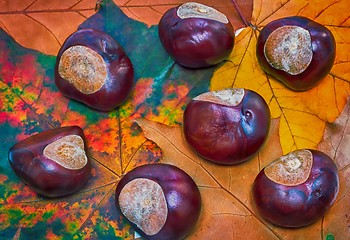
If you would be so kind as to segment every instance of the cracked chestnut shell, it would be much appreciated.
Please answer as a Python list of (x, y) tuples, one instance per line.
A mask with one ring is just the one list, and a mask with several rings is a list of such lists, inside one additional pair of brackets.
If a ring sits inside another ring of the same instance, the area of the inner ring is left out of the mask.
[(192, 99), (185, 109), (183, 121), (183, 129), (185, 138), (188, 144), (200, 155), (206, 159), (219, 164), (237, 164), (248, 160), (256, 154), (266, 141), (269, 132), (270, 124), (270, 111), (268, 106), (262, 97), (257, 93), (251, 90), (235, 88), (237, 89), (228, 89), (204, 93)]
[(58, 197), (72, 194), (78, 190), (89, 180), (91, 172), (91, 165), (90, 160), (86, 154), (87, 147), (86, 147), (84, 134), (82, 129), (77, 126), (72, 126), (68, 127), (63, 127), (45, 131), (27, 138), (17, 143), (10, 148), (9, 153), (9, 161), (11, 166), (20, 179), (32, 189), (39, 194), (46, 197)]
[(293, 16), (275, 20), (267, 24), (260, 32), (257, 43), (256, 52), (258, 60), (263, 70), (271, 75), (291, 89), (297, 91), (304, 91), (310, 89), (315, 86), (328, 74), (332, 67), (335, 59), (336, 47), (334, 36), (326, 27), (308, 18), (297, 16)]
[(292, 228), (301, 227), (311, 224), (321, 218), (331, 207), (335, 201), (339, 190), (339, 180), (337, 167), (330, 157), (321, 151), (304, 149), (302, 150), (297, 150), (279, 158), (261, 170), (254, 182), (252, 190), (256, 207), (261, 216), (272, 223), (279, 226)]
[(129, 58), (119, 44), (111, 37), (107, 34), (98, 30), (88, 29), (82, 29), (77, 31), (68, 37), (58, 52), (55, 69), (55, 82), (58, 89), (67, 97), (83, 103), (90, 107), (100, 111), (110, 111), (121, 105), (127, 98), (133, 86), (134, 72), (133, 66)]
[(115, 198), (116, 207), (139, 233), (147, 239), (154, 240), (158, 239), (167, 240), (173, 240), (182, 239), (192, 231), (198, 220), (201, 208), (201, 198), (199, 190), (197, 186), (190, 176), (182, 170), (175, 166), (166, 164), (148, 164), (133, 169), (124, 176), (120, 181), (117, 186)]
[(191, 68), (202, 68), (211, 66), (219, 63), (229, 57), (234, 45), (234, 30), (231, 24), (225, 15), (215, 9), (205, 5), (193, 2), (188, 2), (168, 10), (162, 17), (158, 26), (158, 31), (160, 40), (164, 48), (173, 59), (178, 63), (183, 66)]

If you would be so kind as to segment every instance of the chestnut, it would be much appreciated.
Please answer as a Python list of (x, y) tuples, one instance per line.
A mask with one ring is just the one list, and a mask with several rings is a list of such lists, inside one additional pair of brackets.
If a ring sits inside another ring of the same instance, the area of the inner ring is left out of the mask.
[(110, 111), (122, 104), (127, 98), (133, 86), (134, 74), (133, 66), (129, 58), (119, 44), (111, 37), (107, 34), (98, 30), (90, 29), (81, 29), (70, 35), (66, 40), (60, 49), (57, 56), (55, 68), (55, 83), (58, 89), (67, 97), (81, 102), (92, 108), (101, 111)]
[(216, 91), (206, 92), (192, 99), (185, 109), (183, 120), (183, 129), (185, 138), (188, 144), (200, 155), (204, 158), (210, 161), (221, 164), (237, 164), (248, 160), (254, 156), (263, 145), (267, 138), (270, 126), (270, 111), (268, 106), (264, 99), (257, 93), (251, 90), (239, 88), (235, 88)]
[(29, 137), (17, 143), (10, 148), (9, 153), (9, 161), (12, 168), (19, 178), (32, 189), (40, 195), (47, 197), (58, 197), (72, 194), (78, 190), (89, 180), (91, 172), (91, 164), (90, 160), (86, 154), (87, 147), (85, 143), (85, 137), (82, 129), (77, 126), (69, 126), (48, 130)]
[(192, 68), (203, 68), (218, 64), (229, 56), (232, 51), (234, 44), (234, 29), (226, 16), (222, 13), (211, 7), (198, 3), (192, 2), (188, 2), (173, 8), (169, 9), (160, 20), (158, 28), (159, 38), (164, 48), (173, 59), (182, 66)]
[(173, 165), (157, 163), (158, 164), (147, 164), (135, 168), (122, 177), (116, 188), (115, 202), (118, 210), (144, 238), (152, 240), (160, 239), (165, 240), (173, 240), (182, 239), (192, 231), (199, 218), (201, 207), (201, 198), (199, 190), (192, 178), (182, 170)]
[(338, 170), (335, 164), (329, 156), (319, 150), (301, 149), (290, 153), (277, 159), (260, 171), (253, 184), (252, 192), (254, 201), (257, 209), (261, 216), (270, 222), (278, 226), (294, 228), (308, 225), (316, 221), (323, 216), (328, 209), (332, 206), (338, 194), (339, 186)]
[(297, 16), (292, 16), (275, 20), (267, 24), (260, 32), (257, 42), (256, 52), (258, 61), (264, 71), (271, 75), (291, 89), (297, 91), (303, 91), (313, 88), (322, 79), (328, 74), (332, 67), (335, 59), (336, 46), (333, 34), (324, 26), (308, 18)]

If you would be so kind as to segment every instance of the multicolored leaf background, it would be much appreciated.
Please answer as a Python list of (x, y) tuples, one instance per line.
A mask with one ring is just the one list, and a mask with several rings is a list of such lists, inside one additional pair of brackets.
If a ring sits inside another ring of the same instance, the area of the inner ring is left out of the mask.
[[(159, 42), (157, 32), (157, 24), (164, 11), (186, 1), (172, 1), (108, 0), (102, 1), (99, 11), (95, 12), (95, 1), (89, 0), (50, 1), (36, 0), (12, 1), (0, 1), (0, 129), (2, 140), (0, 147), (0, 239), (135, 239), (134, 231), (116, 211), (114, 203), (114, 191), (119, 180), (125, 173), (142, 164), (163, 162), (177, 165), (191, 175), (200, 188), (203, 200), (203, 208), (199, 222), (189, 239), (350, 239), (350, 151), (349, 104), (347, 105), (349, 94), (350, 24), (349, 1), (267, 0), (237, 1), (242, 13), (256, 28), (246, 27), (236, 38), (235, 46), (230, 58), (218, 66), (199, 70), (189, 70), (177, 65), (165, 52)], [(268, 141), (257, 157), (237, 166), (220, 166), (209, 163), (196, 155), (183, 140), (181, 129), (184, 108), (191, 98), (203, 92), (229, 87), (242, 87), (258, 91), (268, 103), (273, 117), (271, 131)], [(251, 185), (258, 172), (267, 164), (281, 155), (300, 148), (318, 148), (331, 156), (339, 167), (340, 189), (336, 203), (328, 213), (316, 223), (302, 229), (285, 229), (274, 226), (265, 221), (257, 214), (251, 199)], [(96, 28), (107, 32), (123, 46), (135, 66), (135, 87), (128, 101), (119, 108), (109, 113), (101, 113), (62, 96), (54, 84), (54, 66), (58, 50), (66, 38), (77, 29), (87, 27)], [(255, 44), (260, 29), (272, 20), (289, 15), (300, 15), (308, 17), (327, 26), (334, 34), (337, 45), (336, 61), (329, 75), (314, 89), (299, 94), (287, 89), (260, 69), (255, 56)], [(83, 128), (88, 141), (89, 153), (93, 163), (92, 179), (81, 191), (68, 197), (49, 199), (38, 196), (20, 181), (9, 166), (7, 155), (9, 148), (17, 142), (29, 136), (51, 128), (69, 125), (78, 125)], [(215, 7), (227, 15), (237, 30), (245, 26), (230, 0), (218, 1), (208, 0), (199, 2)]]

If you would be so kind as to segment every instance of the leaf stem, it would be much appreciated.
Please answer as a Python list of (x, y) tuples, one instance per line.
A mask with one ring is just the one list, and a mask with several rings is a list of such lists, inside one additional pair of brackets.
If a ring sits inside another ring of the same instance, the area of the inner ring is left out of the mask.
[(246, 19), (242, 13), (242, 10), (241, 12), (240, 8), (237, 3), (236, 0), (231, 0), (239, 16), (243, 22), (246, 27), (253, 27), (251, 28), (256, 29), (254, 25)]

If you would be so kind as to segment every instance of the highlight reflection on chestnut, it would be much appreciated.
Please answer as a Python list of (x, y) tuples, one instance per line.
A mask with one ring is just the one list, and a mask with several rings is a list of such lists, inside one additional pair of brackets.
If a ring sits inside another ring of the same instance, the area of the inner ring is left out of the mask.
[(263, 145), (267, 138), (269, 132), (270, 122), (270, 111), (268, 105), (260, 95), (252, 90), (242, 89), (227, 89), (219, 91), (215, 91), (204, 93), (194, 98), (187, 106), (184, 113), (183, 124), (184, 136), (189, 145), (201, 156), (213, 162), (221, 164), (237, 164), (248, 160), (254, 156)]
[(303, 149), (292, 152), (277, 159), (260, 171), (254, 182), (252, 191), (254, 200), (258, 211), (262, 217), (276, 225), (284, 227), (302, 227), (311, 224), (319, 219), (330, 209), (338, 194), (339, 186), (338, 170), (335, 164), (329, 156), (320, 151)]
[(77, 191), (89, 180), (91, 172), (91, 165), (90, 160), (86, 154), (86, 150), (85, 137), (82, 129), (77, 126), (66, 127), (58, 128), (42, 132), (25, 139), (13, 145), (9, 151), (9, 162), (14, 171), (23, 182), (40, 195), (48, 197), (58, 197), (68, 195)]
[(127, 173), (119, 182), (116, 191), (115, 202), (117, 208), (144, 238), (152, 240), (175, 240), (182, 239), (192, 231), (198, 220), (200, 214), (201, 204), (201, 197), (198, 187), (189, 175), (177, 167), (166, 164), (148, 164), (136, 168)]
[(293, 16), (275, 20), (269, 23), (260, 31), (257, 43), (256, 51), (258, 60), (263, 70), (270, 74), (290, 88), (296, 91), (305, 91), (315, 86), (328, 74), (332, 67), (335, 59), (336, 46), (333, 34), (324, 26), (308, 18), (297, 16)]
[(99, 111), (109, 111), (121, 105), (128, 97), (133, 85), (134, 71), (132, 63), (120, 45), (111, 37), (107, 34), (98, 30), (88, 29), (81, 29), (69, 36), (60, 49), (57, 57), (55, 71), (55, 82), (59, 90), (66, 96), (81, 102)]
[(214, 65), (226, 59), (232, 51), (234, 44), (234, 31), (232, 26), (227, 17), (222, 13), (211, 7), (201, 4), (193, 2), (188, 2), (174, 8), (169, 9), (162, 17), (158, 26), (159, 38), (164, 48), (173, 59), (178, 63), (183, 66), (191, 68), (201, 68)]

